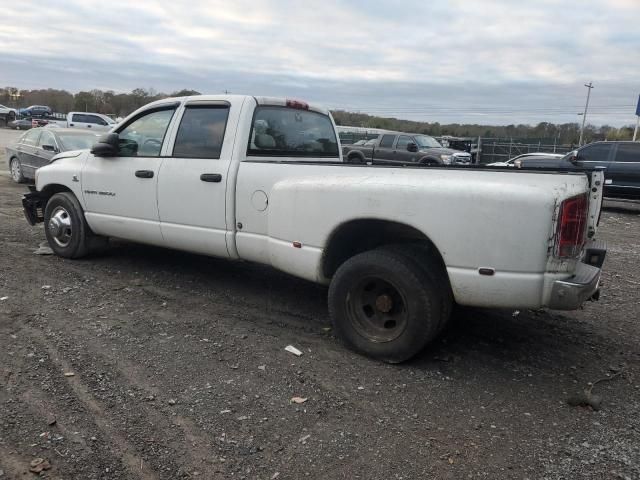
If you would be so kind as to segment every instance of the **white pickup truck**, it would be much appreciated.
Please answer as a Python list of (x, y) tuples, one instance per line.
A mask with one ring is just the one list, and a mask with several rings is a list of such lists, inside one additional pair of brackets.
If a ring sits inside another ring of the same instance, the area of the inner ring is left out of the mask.
[(227, 95), (174, 98), (154, 102), (134, 112), (89, 151), (64, 152), (36, 173), (36, 186), (22, 198), (26, 217), (32, 225), (44, 221), (48, 242), (58, 256), (80, 258), (105, 245), (108, 236), (214, 256), (263, 263), (310, 281), (329, 285), (329, 310), (338, 336), (354, 350), (392, 363), (413, 357), (444, 328), (453, 304), (486, 307), (574, 309), (596, 295), (606, 247), (594, 241), (602, 197), (603, 172), (554, 172), (460, 167), (378, 166), (343, 163), (334, 123), (328, 110), (298, 101), (260, 97)]
[(47, 118), (47, 127), (64, 128), (71, 128), (82, 129), (86, 128), (91, 129), (94, 131), (108, 131), (113, 128), (116, 124), (114, 120), (107, 116), (99, 113), (77, 112), (70, 112), (66, 115), (66, 119), (62, 118)]

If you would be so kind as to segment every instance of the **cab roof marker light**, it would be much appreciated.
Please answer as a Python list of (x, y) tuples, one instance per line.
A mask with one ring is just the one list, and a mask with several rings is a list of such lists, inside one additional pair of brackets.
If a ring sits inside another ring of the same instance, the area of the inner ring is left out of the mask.
[(297, 100), (287, 99), (286, 102), (286, 106), (290, 108), (292, 108), (304, 110), (309, 110), (309, 104), (305, 102)]

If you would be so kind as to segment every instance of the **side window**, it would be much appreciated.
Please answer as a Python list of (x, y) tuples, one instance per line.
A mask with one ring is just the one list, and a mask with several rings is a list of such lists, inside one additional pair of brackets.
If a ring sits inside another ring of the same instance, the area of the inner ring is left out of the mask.
[(395, 135), (383, 135), (381, 140), (380, 143), (380, 147), (385, 148), (391, 148), (393, 145), (395, 139)]
[(85, 117), (85, 115), (81, 114), (73, 114), (72, 117), (71, 121), (74, 122), (84, 123), (86, 122)]
[(43, 130), (41, 134), (38, 142), (38, 146), (42, 147), (42, 145), (50, 145), (54, 146), (56, 145), (54, 137), (52, 133), (45, 130)]
[(153, 157), (159, 156), (166, 131), (176, 108), (154, 110), (144, 114), (134, 120), (119, 131), (119, 156), (130, 156)]
[(32, 146), (36, 146), (40, 135), (41, 131), (40, 129), (35, 129), (28, 131), (23, 138), (22, 143), (26, 145)]
[(613, 144), (601, 143), (598, 144), (592, 145), (586, 147), (579, 151), (579, 160), (586, 161), (600, 162), (604, 162), (608, 161), (610, 152)]
[(92, 123), (95, 125), (105, 125), (108, 123), (99, 117), (97, 117), (94, 115), (84, 115), (85, 119), (84, 121), (88, 123)]
[(187, 106), (181, 120), (174, 146), (173, 157), (219, 159), (222, 147), (229, 110), (229, 106), (209, 106)]
[(338, 142), (334, 128), (329, 116), (324, 114), (304, 109), (275, 106), (258, 106), (255, 111), (247, 155), (262, 156), (305, 157), (322, 157), (339, 158)]
[(616, 162), (635, 162), (640, 163), (640, 143), (622, 143), (618, 145), (616, 156)]
[(406, 150), (409, 143), (413, 143), (411, 137), (405, 136), (400, 136), (398, 139), (396, 148), (398, 149), (402, 149)]

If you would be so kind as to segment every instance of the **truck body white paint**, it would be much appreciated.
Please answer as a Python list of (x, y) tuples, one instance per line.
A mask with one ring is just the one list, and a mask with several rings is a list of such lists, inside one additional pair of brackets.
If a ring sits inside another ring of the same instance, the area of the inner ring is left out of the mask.
[[(90, 227), (95, 233), (209, 255), (260, 262), (313, 282), (327, 283), (322, 266), (324, 252), (335, 230), (354, 220), (373, 219), (399, 223), (417, 229), (435, 245), (445, 264), (455, 299), (459, 304), (488, 307), (539, 307), (548, 306), (553, 282), (573, 277), (578, 259), (558, 259), (553, 256), (554, 235), (559, 206), (563, 200), (589, 192), (589, 178), (583, 173), (534, 172), (481, 169), (380, 167), (343, 164), (339, 147), (334, 158), (261, 157), (248, 155), (255, 109), (261, 105), (286, 105), (285, 100), (245, 96), (227, 95), (166, 99), (144, 107), (120, 123), (117, 132), (145, 112), (174, 104), (175, 110), (157, 157), (99, 158), (86, 151), (61, 154), (54, 163), (38, 170), (36, 184), (39, 191), (58, 184), (69, 188), (79, 199)], [(180, 159), (171, 155), (180, 122), (188, 106), (228, 104), (229, 113), (219, 159)], [(600, 193), (591, 198), (589, 228), (595, 231), (600, 205)], [(200, 174), (220, 174), (221, 183), (201, 183)], [(138, 170), (153, 171), (153, 178), (143, 180), (132, 175)], [(479, 275), (479, 268), (495, 269), (495, 275)], [(325, 109), (309, 105), (310, 110), (330, 116)]]

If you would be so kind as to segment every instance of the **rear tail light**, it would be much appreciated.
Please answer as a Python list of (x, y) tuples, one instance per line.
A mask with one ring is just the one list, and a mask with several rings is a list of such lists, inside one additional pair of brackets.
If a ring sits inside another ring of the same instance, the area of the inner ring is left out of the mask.
[(577, 257), (581, 252), (584, 245), (585, 232), (587, 223), (588, 209), (588, 198), (586, 194), (568, 198), (563, 201), (560, 207), (556, 232), (555, 251), (555, 257), (568, 258)]
[(303, 110), (307, 110), (309, 109), (309, 105), (305, 102), (304, 102), (297, 100), (288, 100), (290, 99), (286, 100), (286, 106), (290, 108), (300, 109)]

